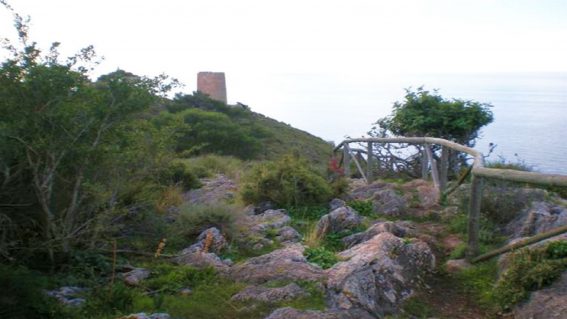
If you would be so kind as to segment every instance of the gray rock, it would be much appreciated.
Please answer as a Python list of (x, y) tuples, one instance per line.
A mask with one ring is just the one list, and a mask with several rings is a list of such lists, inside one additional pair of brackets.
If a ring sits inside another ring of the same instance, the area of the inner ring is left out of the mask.
[(288, 307), (277, 309), (273, 312), (267, 317), (264, 319), (373, 319), (375, 318), (363, 310), (359, 309), (339, 310), (316, 311), (308, 310), (299, 310)]
[(559, 280), (547, 288), (531, 293), (530, 299), (526, 302), (518, 306), (516, 306), (513, 312), (516, 319), (562, 319), (567, 317), (567, 271), (565, 271)]
[(276, 235), (276, 240), (283, 243), (292, 242), (298, 242), (300, 241), (302, 237), (300, 233), (296, 230), (293, 228), (289, 226), (284, 226), (284, 227), (280, 229), (277, 236)]
[(398, 237), (414, 237), (417, 235), (412, 222), (404, 221), (398, 221), (394, 222), (390, 221), (383, 222), (378, 222), (369, 227), (366, 231), (348, 236), (342, 239), (343, 244), (348, 248), (368, 240), (372, 238), (376, 235), (380, 233), (387, 232), (391, 233)]
[(186, 201), (192, 204), (217, 204), (220, 202), (230, 202), (234, 197), (237, 187), (235, 182), (229, 178), (221, 174), (220, 174), (212, 178), (200, 180), (203, 185), (200, 189), (191, 190), (183, 195)]
[(545, 202), (533, 202), (529, 208), (524, 210), (519, 216), (508, 224), (505, 229), (506, 233), (510, 235), (511, 238), (517, 238), (531, 236), (547, 231), (560, 226), (567, 225), (567, 208)]
[(171, 318), (169, 314), (165, 313), (155, 313), (151, 314), (141, 313), (135, 313), (137, 314), (132, 314), (122, 317), (118, 318), (121, 319), (169, 319)]
[(205, 253), (200, 251), (196, 251), (191, 249), (186, 249), (181, 252), (179, 256), (173, 259), (174, 262), (181, 265), (189, 265), (198, 268), (204, 268), (211, 267), (222, 273), (226, 272), (230, 266), (214, 253)]
[(264, 233), (272, 229), (278, 229), (283, 227), (287, 225), (291, 222), (291, 218), (288, 216), (286, 211), (282, 209), (277, 210), (267, 210), (263, 213), (259, 215), (249, 216), (250, 221), (252, 224), (251, 231), (256, 232)]
[(47, 295), (55, 298), (62, 304), (67, 306), (76, 307), (82, 306), (86, 300), (80, 297), (90, 289), (85, 288), (69, 286), (65, 286), (54, 290), (46, 291)]
[(416, 179), (402, 185), (401, 187), (408, 195), (412, 195), (409, 199), (415, 194), (417, 198), (419, 208), (429, 209), (437, 206), (439, 201), (440, 194), (438, 190), (433, 183), (426, 181), (422, 179)]
[(275, 204), (269, 201), (265, 201), (258, 204), (258, 205), (254, 207), (254, 214), (259, 215), (257, 214), (261, 214), (268, 210), (272, 210), (276, 208)]
[(150, 276), (150, 271), (146, 269), (142, 268), (136, 268), (128, 272), (122, 274), (122, 277), (125, 283), (131, 286), (138, 286), (140, 283), (142, 281)]
[(299, 297), (303, 297), (309, 295), (304, 290), (295, 283), (292, 283), (286, 286), (275, 288), (270, 288), (259, 286), (249, 286), (231, 298), (232, 301), (258, 301), (266, 303), (274, 303), (291, 300)]
[(334, 199), (330, 201), (329, 206), (330, 211), (332, 211), (336, 209), (341, 207), (345, 207), (346, 206), (346, 202), (340, 199), (336, 198), (334, 198)]
[(343, 207), (340, 207), (321, 217), (316, 226), (318, 236), (322, 236), (325, 234), (332, 232), (339, 232), (344, 230), (356, 228), (358, 226), (362, 223), (362, 219), (357, 212), (353, 209), (347, 206)]
[(373, 204), (373, 209), (376, 213), (394, 216), (399, 216), (406, 212), (407, 208), (407, 201), (403, 196), (398, 194), (395, 190), (391, 189), (386, 189), (375, 192), (371, 199)]
[(197, 239), (198, 241), (197, 245), (202, 251), (205, 247), (207, 236), (210, 236), (211, 242), (208, 247), (207, 252), (220, 253), (222, 249), (223, 249), (227, 246), (227, 242), (225, 238), (220, 231), (220, 230), (215, 227), (211, 227), (200, 234)]
[(322, 269), (307, 262), (303, 255), (304, 247), (299, 244), (289, 244), (283, 248), (276, 250), (268, 254), (251, 258), (242, 263), (234, 265), (230, 270), (229, 275), (233, 280), (254, 283), (262, 283), (274, 280), (300, 280), (315, 281), (323, 279), (325, 276)]
[(435, 257), (427, 244), (421, 241), (408, 242), (387, 232), (383, 232), (366, 241), (338, 254), (344, 261), (338, 263), (328, 270), (327, 291), (332, 308), (349, 310), (347, 309), (360, 308), (378, 317), (397, 312), (401, 302), (411, 296), (415, 287), (419, 284), (423, 275), (429, 271), (433, 270), (435, 265)]

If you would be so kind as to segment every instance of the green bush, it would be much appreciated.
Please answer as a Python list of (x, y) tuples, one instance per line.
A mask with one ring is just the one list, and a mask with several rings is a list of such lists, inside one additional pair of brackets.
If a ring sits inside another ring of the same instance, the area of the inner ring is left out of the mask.
[(152, 277), (146, 280), (143, 284), (143, 286), (151, 290), (158, 290), (163, 293), (178, 293), (179, 289), (194, 287), (203, 284), (210, 284), (216, 281), (218, 278), (215, 270), (211, 268), (199, 269), (187, 266), (174, 266), (170, 264), (160, 264), (152, 266)]
[(174, 161), (164, 170), (162, 178), (162, 182), (166, 184), (172, 184), (181, 185), (185, 191), (186, 190), (193, 189), (201, 187), (201, 182), (200, 184), (199, 177), (194, 172), (183, 163), (178, 161)]
[(349, 201), (347, 205), (357, 211), (360, 215), (364, 216), (371, 217), (375, 215), (373, 208), (373, 206), (372, 201), (368, 200), (351, 200), (353, 201)]
[(523, 249), (513, 254), (509, 257), (511, 261), (509, 267), (500, 278), (497, 283), (494, 290), (494, 298), (498, 303), (502, 309), (507, 309), (528, 297), (530, 292), (541, 288), (552, 283), (556, 279), (567, 269), (567, 255), (566, 253), (567, 241), (561, 241), (536, 249)]
[(14, 267), (0, 264), (0, 318), (13, 319), (58, 318), (61, 316), (60, 309), (54, 299), (50, 298), (44, 293), (43, 289), (47, 288), (47, 279), (39, 274), (22, 267)]
[(170, 227), (168, 242), (169, 247), (181, 247), (191, 242), (203, 231), (211, 227), (217, 227), (223, 234), (229, 238), (233, 238), (236, 234), (236, 222), (242, 213), (238, 208), (223, 204), (217, 204), (215, 205), (185, 205), (181, 207), (180, 213), (175, 221)]
[(296, 156), (288, 155), (276, 162), (268, 162), (259, 164), (253, 167), (250, 172), (245, 178), (244, 183), (241, 189), (241, 196), (244, 202), (249, 203), (258, 203), (264, 201), (270, 201), (280, 206), (286, 207), (304, 205), (312, 205), (326, 203), (332, 195), (332, 191), (326, 180), (308, 165), (306, 161)]
[(247, 167), (243, 161), (235, 157), (229, 156), (222, 156), (214, 154), (208, 154), (200, 156), (177, 160), (177, 162), (183, 163), (190, 172), (200, 178), (211, 177), (218, 174), (222, 174), (234, 179), (237, 179)]
[(339, 261), (337, 257), (333, 251), (331, 251), (324, 247), (319, 247), (315, 248), (307, 248), (304, 253), (304, 254), (309, 262), (314, 263), (320, 266), (324, 269), (330, 268)]

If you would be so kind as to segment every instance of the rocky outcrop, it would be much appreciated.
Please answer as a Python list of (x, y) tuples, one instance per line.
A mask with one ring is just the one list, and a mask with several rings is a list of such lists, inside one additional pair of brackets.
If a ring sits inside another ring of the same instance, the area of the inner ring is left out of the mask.
[(525, 210), (515, 219), (506, 226), (506, 232), (512, 238), (516, 238), (532, 236), (552, 229), (560, 226), (567, 225), (567, 208), (556, 205), (546, 202), (533, 202), (529, 208)]
[(339, 258), (346, 260), (338, 263), (328, 270), (327, 291), (332, 308), (346, 310), (359, 308), (379, 317), (396, 312), (401, 302), (413, 294), (413, 289), (419, 284), (423, 275), (435, 267), (435, 258), (428, 245), (420, 240), (408, 242), (388, 232), (383, 232), (366, 241), (340, 253)]
[(150, 271), (146, 269), (142, 268), (136, 268), (128, 272), (122, 274), (123, 281), (127, 284), (131, 286), (138, 286), (143, 280), (148, 278), (150, 275)]
[(343, 206), (336, 209), (325, 215), (321, 217), (316, 226), (317, 235), (320, 237), (328, 233), (335, 232), (340, 232), (349, 229), (353, 229), (357, 227), (362, 223), (362, 219), (357, 212), (353, 209), (347, 206)]
[(398, 237), (415, 237), (416, 233), (412, 222), (404, 221), (398, 221), (394, 222), (390, 221), (383, 222), (378, 222), (369, 227), (366, 231), (348, 236), (342, 239), (343, 244), (348, 248), (368, 240), (380, 233), (387, 232), (391, 233)]
[(184, 195), (185, 201), (191, 204), (195, 204), (212, 205), (233, 200), (237, 189), (236, 183), (229, 178), (221, 174), (220, 174), (212, 178), (201, 180), (203, 186), (198, 189), (191, 190)]
[(156, 313), (150, 314), (142, 313), (138, 313), (136, 314), (132, 314), (118, 318), (119, 319), (169, 319), (171, 318), (169, 314), (165, 313)]
[(302, 236), (293, 228), (289, 226), (291, 219), (285, 210), (281, 209), (275, 210), (269, 209), (259, 214), (248, 214), (241, 222), (240, 228), (243, 229), (238, 239), (241, 245), (245, 245), (254, 250), (260, 250), (267, 246), (273, 246), (275, 240), (281, 243), (286, 243), (299, 242)]
[(178, 257), (174, 258), (173, 261), (179, 264), (185, 265), (189, 265), (200, 268), (212, 267), (219, 271), (224, 272), (232, 263), (228, 260), (222, 260), (216, 255), (227, 245), (227, 241), (218, 229), (213, 227), (202, 232), (198, 237), (198, 241), (194, 244), (184, 249), (180, 252)]
[(86, 301), (82, 296), (89, 290), (86, 288), (76, 287), (70, 286), (66, 286), (53, 290), (47, 291), (46, 294), (57, 299), (62, 305), (74, 307), (82, 306)]
[(396, 191), (393, 184), (380, 182), (376, 182), (369, 185), (367, 185), (354, 189), (351, 194), (351, 198), (357, 200), (371, 200), (373, 205), (373, 209), (375, 213), (396, 216), (404, 214), (408, 207), (407, 199)]
[(560, 279), (550, 286), (544, 289), (531, 293), (530, 299), (526, 302), (516, 307), (513, 312), (516, 319), (556, 319), (565, 318), (567, 314), (567, 272), (564, 272)]
[(303, 310), (303, 311), (288, 307), (280, 308), (271, 313), (266, 319), (374, 319), (375, 317), (371, 316), (366, 312), (360, 309), (342, 310), (315, 311), (307, 310)]
[(329, 207), (330, 211), (332, 211), (338, 208), (347, 206), (345, 201), (337, 198), (335, 198), (329, 202)]
[(276, 250), (268, 254), (252, 258), (240, 264), (235, 265), (231, 267), (229, 275), (233, 280), (254, 283), (262, 283), (274, 280), (289, 280), (293, 281), (300, 280), (315, 281), (323, 279), (325, 276), (322, 269), (309, 263), (303, 255), (304, 247), (299, 244), (289, 244), (283, 248)]
[(250, 222), (252, 226), (251, 226), (250, 230), (254, 232), (265, 233), (272, 230), (276, 230), (281, 228), (287, 225), (291, 222), (291, 218), (288, 216), (286, 211), (282, 209), (277, 210), (273, 210), (269, 209), (271, 210), (267, 210), (261, 214), (250, 216), (249, 217)]
[(232, 301), (257, 301), (267, 303), (277, 303), (283, 301), (291, 300), (300, 297), (308, 296), (308, 293), (295, 283), (292, 283), (283, 287), (271, 288), (264, 287), (260, 286), (249, 286), (231, 298)]
[(440, 194), (438, 190), (433, 183), (426, 181), (422, 179), (416, 179), (402, 185), (401, 188), (404, 192), (408, 201), (413, 201), (415, 206), (425, 209), (428, 209), (439, 206), (438, 205)]

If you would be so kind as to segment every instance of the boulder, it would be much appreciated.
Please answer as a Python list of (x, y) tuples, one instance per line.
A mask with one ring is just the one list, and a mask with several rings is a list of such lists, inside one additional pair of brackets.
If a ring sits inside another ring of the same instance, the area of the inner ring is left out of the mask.
[(305, 310), (299, 310), (288, 307), (283, 308), (279, 308), (274, 311), (267, 317), (264, 319), (373, 319), (376, 318), (370, 315), (366, 312), (360, 309), (338, 310), (319, 311)]
[(299, 297), (303, 297), (309, 294), (296, 284), (294, 282), (283, 287), (274, 288), (270, 288), (259, 286), (249, 286), (231, 298), (232, 301), (257, 301), (267, 303), (277, 303), (283, 301), (288, 301)]
[(138, 313), (136, 314), (132, 314), (118, 318), (119, 319), (169, 319), (171, 318), (169, 314), (165, 313), (156, 313), (150, 314), (142, 313)]
[(515, 307), (513, 312), (516, 319), (556, 319), (565, 318), (567, 315), (567, 271), (562, 274), (560, 279), (548, 287), (535, 292), (532, 292), (529, 300), (522, 304)]
[(192, 204), (205, 204), (212, 205), (217, 204), (220, 202), (229, 202), (233, 200), (237, 187), (235, 182), (226, 176), (220, 174), (212, 178), (201, 180), (203, 186), (198, 189), (191, 190), (184, 194), (185, 201), (186, 201)]
[(421, 282), (423, 275), (435, 268), (435, 257), (427, 244), (419, 240), (408, 242), (388, 232), (383, 232), (366, 241), (340, 253), (339, 257), (344, 260), (327, 270), (327, 292), (332, 308), (345, 310), (359, 308), (373, 315), (378, 317), (397, 312), (401, 302), (411, 296), (415, 287)]
[(254, 207), (253, 211), (255, 215), (261, 214), (268, 210), (272, 210), (277, 208), (276, 207), (275, 204), (269, 201), (263, 201), (265, 202), (260, 202), (258, 205)]
[(337, 198), (335, 198), (329, 202), (329, 207), (330, 211), (332, 211), (338, 208), (347, 206), (345, 201)]
[(289, 226), (285, 226), (279, 230), (277, 235), (275, 239), (282, 243), (294, 242), (298, 242), (300, 241), (302, 237), (300, 233), (296, 230), (293, 228)]
[(528, 209), (526, 209), (516, 218), (507, 225), (505, 229), (506, 233), (512, 238), (516, 238), (532, 236), (552, 229), (560, 226), (567, 225), (567, 208), (546, 202), (533, 202)]
[(229, 275), (233, 280), (254, 283), (262, 283), (274, 280), (289, 280), (293, 281), (300, 280), (315, 281), (324, 279), (325, 275), (322, 269), (309, 263), (303, 255), (304, 247), (300, 244), (289, 244), (283, 248), (274, 251), (268, 254), (251, 258), (242, 263), (234, 265), (230, 270)]
[(214, 253), (207, 253), (199, 251), (192, 250), (189, 248), (181, 252), (180, 256), (174, 258), (173, 261), (181, 265), (189, 265), (198, 268), (204, 268), (211, 267), (222, 273), (226, 272), (231, 264), (231, 260), (224, 261)]
[(142, 268), (136, 268), (128, 272), (122, 274), (122, 277), (125, 283), (131, 286), (138, 286), (140, 283), (142, 281), (150, 276), (150, 271), (146, 269)]
[(395, 190), (391, 189), (385, 189), (377, 192), (373, 195), (371, 199), (373, 204), (373, 209), (376, 213), (393, 216), (399, 216), (403, 214), (407, 209), (407, 201), (402, 195), (398, 194)]
[(65, 286), (54, 290), (46, 291), (47, 295), (55, 298), (62, 304), (66, 306), (75, 307), (81, 306), (87, 301), (81, 296), (89, 289), (79, 287), (69, 286)]
[(378, 222), (369, 227), (366, 231), (348, 236), (342, 239), (343, 244), (348, 248), (368, 240), (372, 238), (376, 235), (380, 233), (387, 232), (391, 233), (398, 237), (415, 237), (416, 233), (414, 229), (413, 223), (408, 221), (398, 221), (394, 222), (390, 221), (386, 221), (384, 222)]
[(439, 201), (440, 195), (439, 190), (435, 187), (433, 183), (426, 181), (422, 179), (415, 179), (401, 186), (402, 190), (412, 197), (409, 198), (410, 201), (414, 195), (417, 200), (417, 206), (424, 209), (429, 209), (437, 206)]
[(362, 219), (356, 211), (350, 207), (344, 206), (336, 209), (325, 215), (321, 217), (316, 226), (317, 235), (322, 236), (328, 233), (333, 232), (340, 232), (344, 230), (356, 228), (358, 226), (362, 223)]
[(221, 250), (227, 247), (227, 242), (225, 238), (220, 231), (220, 230), (215, 227), (211, 227), (200, 234), (197, 239), (199, 241), (194, 245), (198, 245), (194, 249), (198, 248), (202, 251), (217, 253), (217, 254), (221, 252)]
[(251, 231), (256, 232), (265, 233), (268, 231), (281, 228), (288, 225), (291, 221), (291, 218), (288, 216), (286, 211), (282, 209), (275, 210), (269, 209), (262, 213), (254, 216), (249, 216), (249, 221), (251, 224)]

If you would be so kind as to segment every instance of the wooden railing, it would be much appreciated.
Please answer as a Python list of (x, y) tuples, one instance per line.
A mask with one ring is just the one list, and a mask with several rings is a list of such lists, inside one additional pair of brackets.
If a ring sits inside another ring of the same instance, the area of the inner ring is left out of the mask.
[[(440, 138), (424, 137), (392, 137), (390, 138), (365, 138), (349, 139), (342, 142), (335, 148), (335, 152), (343, 149), (343, 167), (346, 175), (350, 177), (350, 161), (353, 160), (361, 176), (370, 184), (374, 178), (373, 164), (374, 158), (374, 144), (404, 143), (405, 144), (422, 145), (424, 151), (422, 172), (425, 177), (430, 163), (432, 180), (440, 193), (444, 192), (447, 184), (448, 154), (448, 149), (472, 155), (473, 159), (472, 169), (470, 170), (471, 178), (470, 200), (468, 210), (468, 226), (467, 259), (475, 261), (474, 257), (478, 255), (479, 248), (478, 244), (480, 211), (482, 198), (483, 180), (487, 178), (516, 182), (523, 182), (532, 184), (567, 187), (567, 176), (556, 174), (546, 174), (508, 169), (484, 168), (484, 157), (482, 153), (472, 148)], [(355, 149), (359, 152), (367, 153), (366, 172), (352, 152), (350, 143), (366, 143), (366, 150)], [(438, 145), (442, 147), (439, 166), (431, 149), (431, 145)], [(556, 233), (559, 229), (555, 229), (546, 233)], [(567, 232), (564, 226), (562, 232)]]

